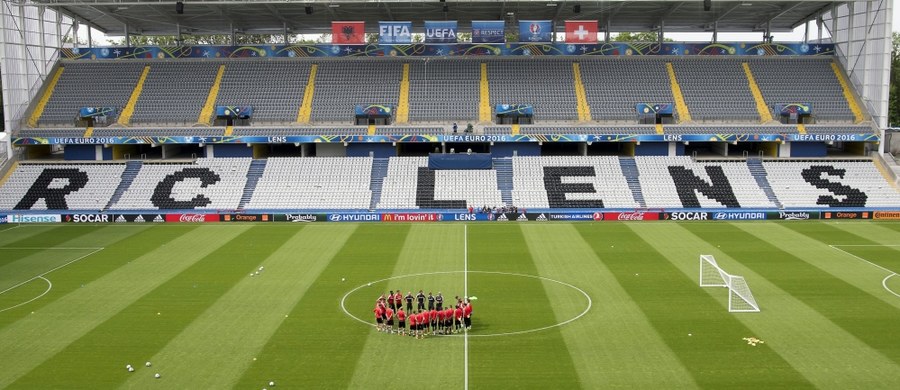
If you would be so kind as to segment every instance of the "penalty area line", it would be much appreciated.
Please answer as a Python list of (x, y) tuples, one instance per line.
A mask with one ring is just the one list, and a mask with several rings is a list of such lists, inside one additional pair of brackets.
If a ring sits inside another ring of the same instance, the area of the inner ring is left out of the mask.
[(866, 259), (844, 250), (838, 247), (843, 246), (853, 246), (857, 247), (876, 246), (882, 246), (893, 247), (899, 245), (827, 245), (831, 248), (841, 252), (847, 255), (862, 261), (889, 273), (882, 281), (883, 288), (896, 297), (900, 298), (900, 294), (892, 290), (888, 287), (887, 282), (890, 278), (898, 275), (896, 272), (887, 268), (872, 262)]

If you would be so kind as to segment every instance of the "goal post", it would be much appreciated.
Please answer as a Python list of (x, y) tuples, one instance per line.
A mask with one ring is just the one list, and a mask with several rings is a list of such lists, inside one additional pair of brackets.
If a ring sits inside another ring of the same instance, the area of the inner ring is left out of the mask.
[(728, 308), (729, 312), (760, 312), (759, 307), (745, 279), (741, 276), (728, 274), (717, 263), (714, 257), (710, 255), (700, 255), (700, 278), (699, 285), (702, 287), (725, 287), (729, 290), (728, 303)]

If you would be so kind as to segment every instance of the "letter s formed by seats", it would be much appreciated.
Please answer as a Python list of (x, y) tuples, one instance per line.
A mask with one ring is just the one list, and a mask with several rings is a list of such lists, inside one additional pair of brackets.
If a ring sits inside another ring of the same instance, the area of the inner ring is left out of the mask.
[(832, 207), (865, 207), (867, 200), (867, 195), (858, 189), (822, 178), (822, 173), (826, 173), (829, 175), (844, 178), (847, 170), (828, 166), (814, 165), (801, 171), (801, 175), (805, 181), (817, 188), (825, 189), (834, 194), (846, 197), (842, 201), (830, 195), (820, 195), (817, 200), (816, 204), (825, 205)]
[[(13, 209), (18, 210), (30, 210), (36, 202), (41, 199), (45, 199), (47, 209), (56, 210), (68, 210), (66, 196), (85, 187), (89, 180), (88, 174), (78, 169), (72, 168), (59, 169), (53, 168), (49, 168), (43, 170), (24, 196)], [(51, 186), (56, 179), (67, 179), (68, 183), (60, 188), (51, 188)]]
[(172, 174), (166, 176), (156, 187), (151, 198), (152, 204), (160, 209), (193, 209), (209, 205), (212, 201), (207, 197), (202, 194), (197, 194), (193, 199), (186, 201), (181, 201), (175, 200), (172, 196), (172, 192), (176, 183), (193, 178), (199, 179), (201, 183), (201, 188), (205, 188), (222, 180), (219, 175), (207, 168), (185, 168)]

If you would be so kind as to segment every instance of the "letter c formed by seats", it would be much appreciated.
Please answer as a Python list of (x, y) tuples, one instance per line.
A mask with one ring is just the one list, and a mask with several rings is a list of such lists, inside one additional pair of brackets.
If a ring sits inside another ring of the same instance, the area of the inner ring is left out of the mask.
[(193, 178), (199, 179), (201, 183), (201, 188), (205, 188), (222, 180), (219, 175), (207, 168), (185, 168), (172, 174), (166, 176), (156, 187), (151, 198), (152, 204), (160, 209), (192, 209), (209, 205), (212, 201), (207, 197), (202, 194), (197, 194), (193, 199), (185, 201), (180, 201), (176, 200), (171, 196), (176, 183)]

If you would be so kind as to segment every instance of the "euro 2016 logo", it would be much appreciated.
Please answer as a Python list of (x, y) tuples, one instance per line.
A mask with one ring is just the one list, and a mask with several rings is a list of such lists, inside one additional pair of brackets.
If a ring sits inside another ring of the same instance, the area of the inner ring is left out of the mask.
[(531, 23), (529, 27), (529, 32), (534, 35), (536, 35), (540, 33), (541, 31), (541, 27), (539, 24), (535, 23)]

